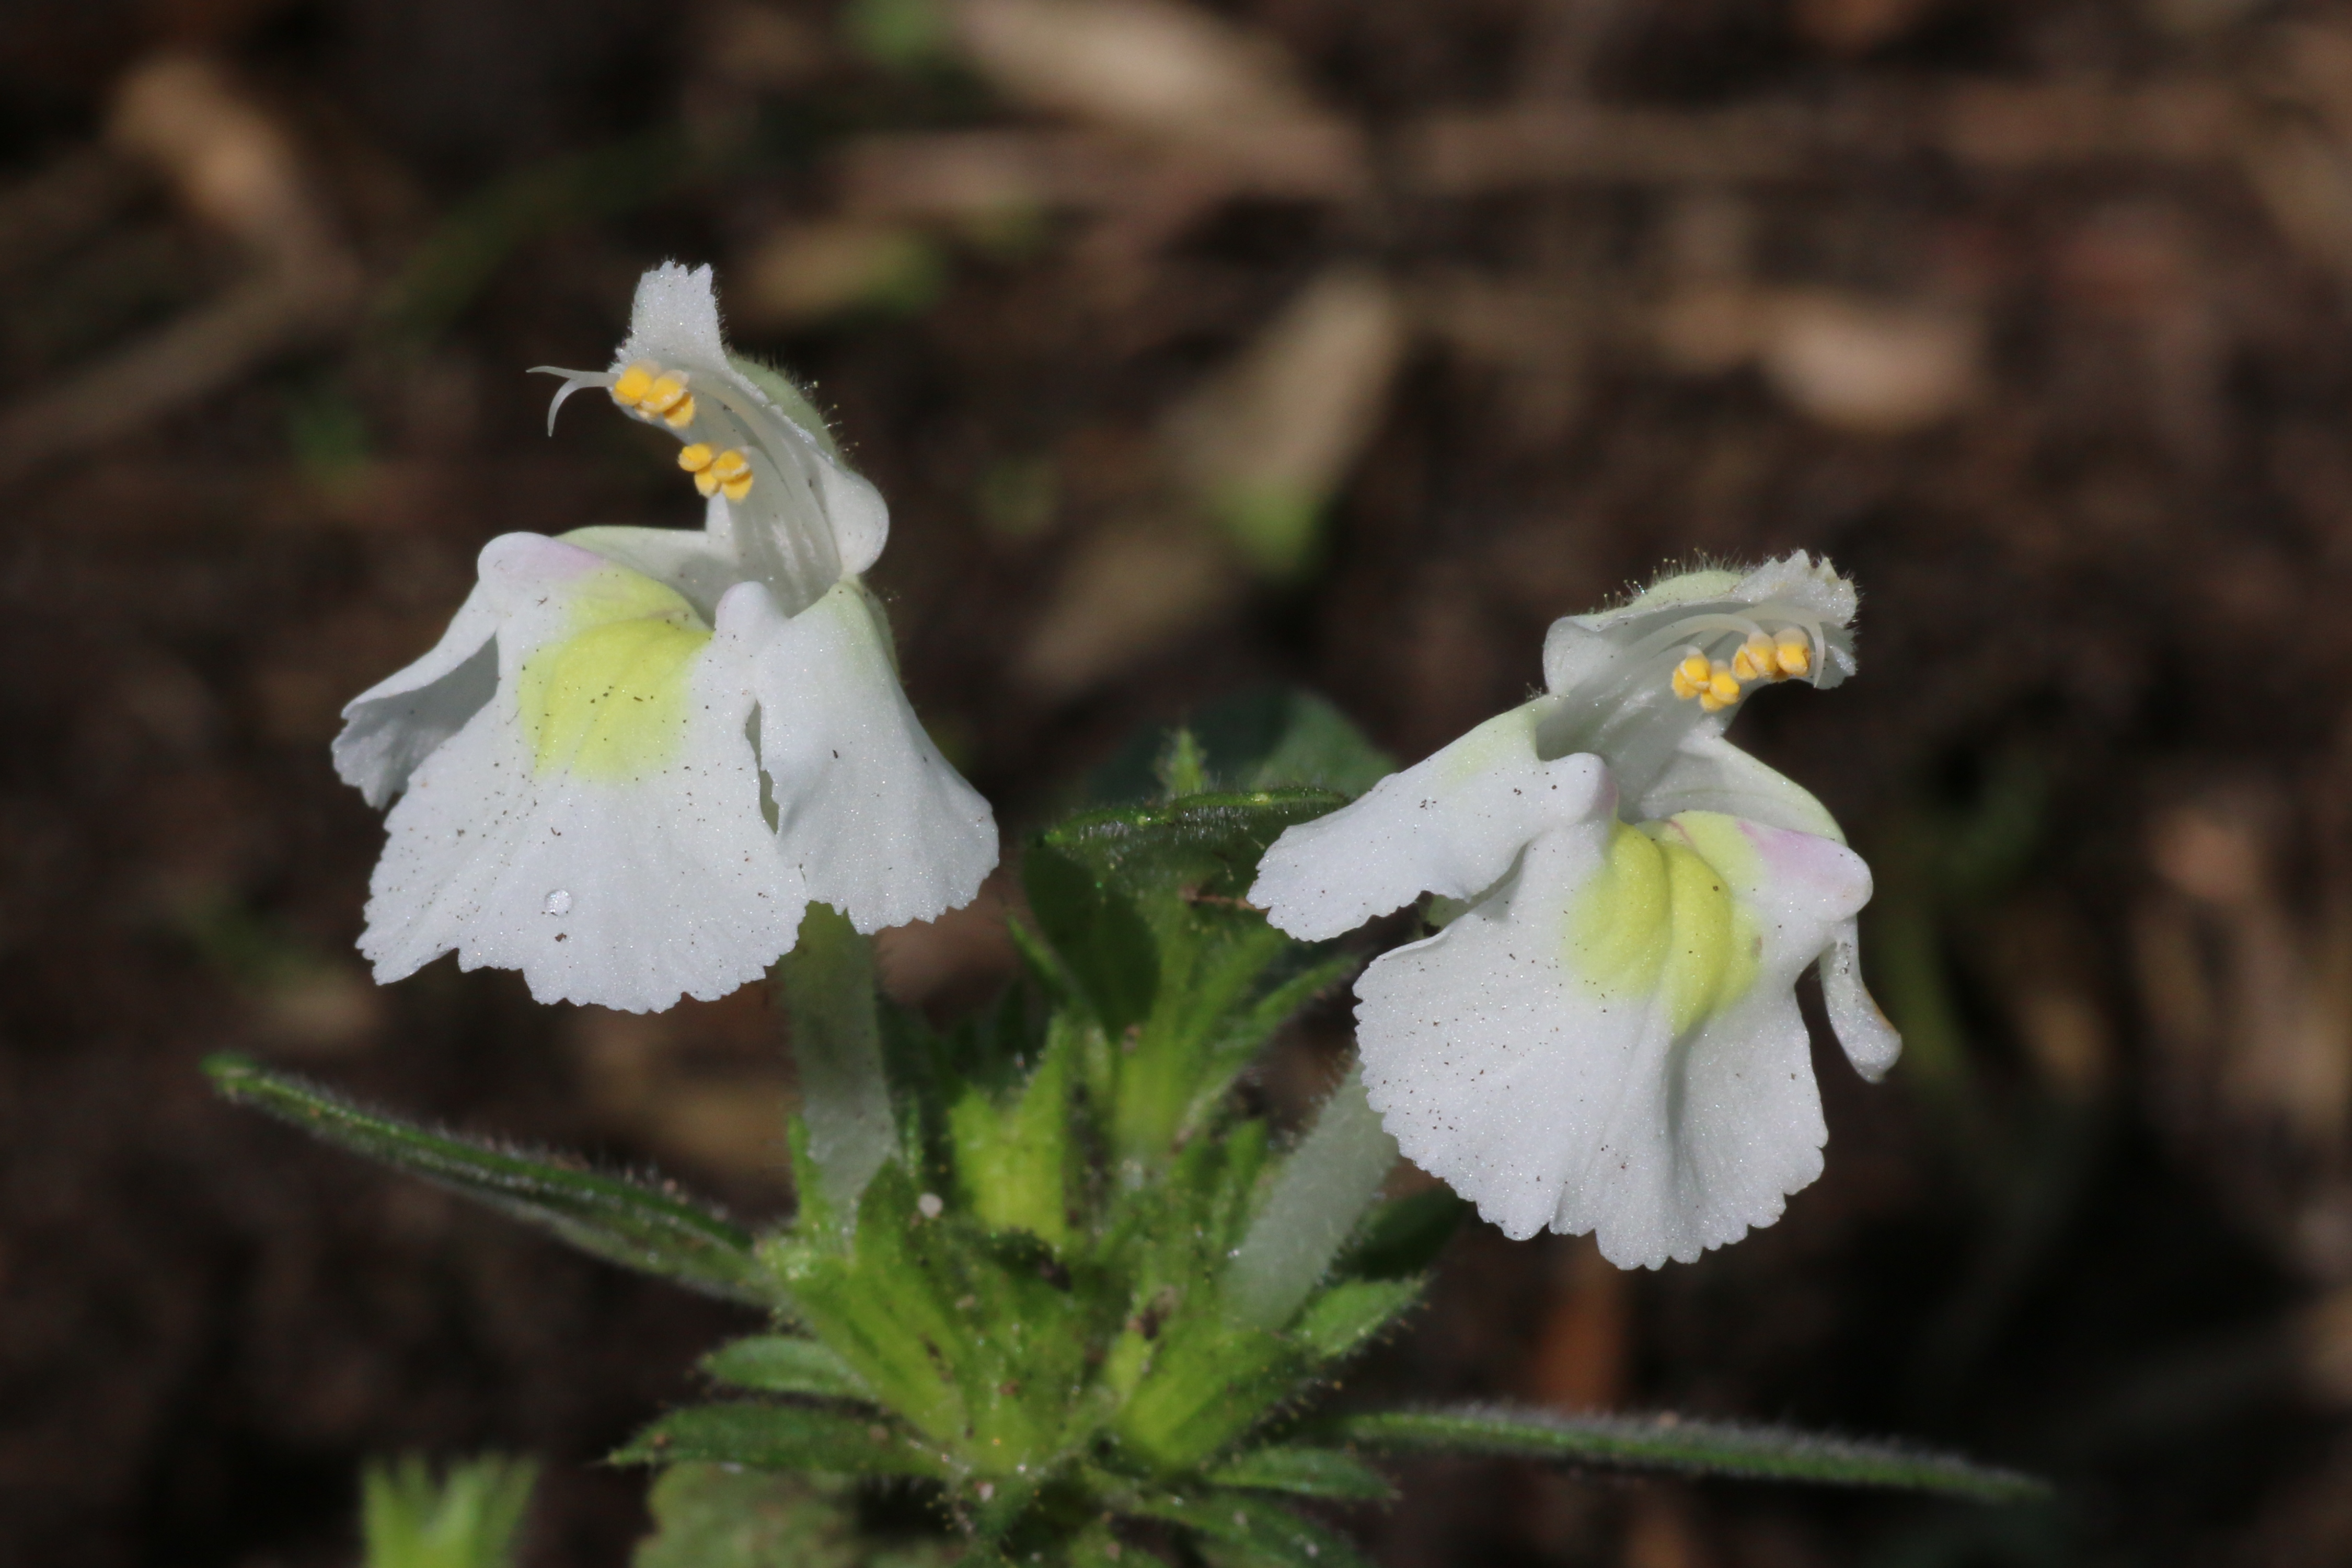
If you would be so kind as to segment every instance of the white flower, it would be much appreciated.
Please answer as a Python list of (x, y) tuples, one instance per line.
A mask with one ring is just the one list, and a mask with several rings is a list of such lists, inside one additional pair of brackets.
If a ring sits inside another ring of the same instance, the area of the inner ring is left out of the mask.
[(350, 703), (334, 752), (339, 773), (379, 806), (395, 797), (360, 946), (387, 984), (454, 948), (462, 965), (521, 969), (534, 995), (642, 1011), (726, 994), (792, 948), (807, 901), (835, 904), (863, 931), (933, 916), (971, 899), (998, 853), (992, 811), (934, 748), (899, 689), (887, 625), (857, 577), (881, 552), (887, 515), (877, 491), (845, 467), (804, 398), (781, 376), (727, 354), (709, 271), (667, 264), (641, 279), (628, 339), (609, 373), (566, 372), (555, 405), (582, 386), (604, 386), (626, 411), (680, 437), (680, 463), (709, 499), (703, 530), (591, 527), (561, 537), (509, 533), (484, 547), (478, 584), (433, 651)]
[(1826, 1134), (1793, 983), (1817, 959), (1832, 1027), (1858, 1070), (1874, 1080), (1894, 1062), (1901, 1042), (1863, 988), (1855, 963), (1855, 916), (1871, 893), (1870, 871), (1811, 795), (1728, 743), (1722, 733), (1748, 691), (1794, 677), (1829, 687), (1852, 671), (1853, 585), (1800, 552), (1745, 574), (1705, 570), (1665, 580), (1619, 609), (1556, 622), (1544, 648), (1548, 693), (1485, 724), (1332, 815), (1288, 830), (1267, 853), (1250, 897), (1294, 936), (1327, 939), (1429, 891), (1472, 906), (1436, 935), (1383, 955), (1358, 981), (1358, 1039), (1371, 1102), (1407, 1156), (1457, 1188), (1510, 1237), (1595, 1231), (1604, 1255), (1622, 1267), (1685, 1261), (1780, 1217), (1788, 1196), (1819, 1176)]

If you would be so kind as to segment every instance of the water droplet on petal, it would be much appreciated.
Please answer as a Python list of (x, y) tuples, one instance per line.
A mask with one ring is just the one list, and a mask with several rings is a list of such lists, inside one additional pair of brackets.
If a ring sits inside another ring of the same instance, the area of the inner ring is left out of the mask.
[(573, 896), (569, 890), (558, 889), (547, 894), (542, 906), (543, 913), (551, 916), (561, 916), (569, 913), (573, 905)]

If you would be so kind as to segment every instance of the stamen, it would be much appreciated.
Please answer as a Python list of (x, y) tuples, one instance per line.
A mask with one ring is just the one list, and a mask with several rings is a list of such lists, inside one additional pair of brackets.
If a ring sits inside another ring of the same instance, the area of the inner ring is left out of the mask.
[(613, 400), (625, 407), (638, 405), (650, 390), (658, 373), (658, 367), (641, 362), (630, 365), (614, 381), (609, 390)]
[(696, 405), (684, 375), (672, 373), (650, 362), (633, 363), (615, 379), (609, 391), (616, 403), (648, 421), (658, 418), (675, 429), (681, 429), (693, 421)]
[(753, 484), (753, 472), (741, 451), (730, 448), (720, 453), (713, 461), (708, 472), (728, 501), (740, 501), (747, 496)]
[(707, 443), (696, 443), (680, 449), (678, 466), (694, 475), (697, 490), (705, 497), (722, 492), (730, 501), (740, 501), (751, 490), (754, 475), (744, 455), (735, 448), (716, 451)]
[[(1713, 611), (1693, 615), (1643, 638), (1630, 650), (1637, 660), (1653, 658), (1679, 643), (1669, 666), (1669, 686), (1678, 700), (1697, 700), (1706, 712), (1718, 712), (1737, 703), (1747, 683), (1780, 682), (1794, 677), (1810, 677), (1816, 669), (1823, 643), (1821, 626), (1786, 605), (1770, 604), (1755, 606), (1756, 617)], [(1740, 638), (1727, 660), (1710, 658), (1710, 648), (1722, 647), (1726, 633)]]
[(1706, 686), (1711, 675), (1711, 667), (1704, 655), (1693, 649), (1675, 665), (1671, 678), (1671, 687), (1677, 699), (1687, 700), (1696, 697)]

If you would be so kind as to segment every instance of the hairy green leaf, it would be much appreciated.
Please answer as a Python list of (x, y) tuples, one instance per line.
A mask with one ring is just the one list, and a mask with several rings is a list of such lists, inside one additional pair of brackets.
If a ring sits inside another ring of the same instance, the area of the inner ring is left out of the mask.
[(427, 1129), (359, 1107), (338, 1094), (231, 1054), (210, 1058), (204, 1067), (220, 1094), (235, 1102), (253, 1107), (331, 1142), (403, 1170), (546, 1229), (600, 1258), (663, 1277), (704, 1292), (763, 1306), (781, 1305), (779, 1296), (753, 1258), (751, 1236), (721, 1215), (687, 1203), (667, 1190)]
[(1310, 1302), (1291, 1333), (1318, 1361), (1334, 1360), (1353, 1352), (1415, 1303), (1423, 1290), (1425, 1279), (1416, 1277), (1402, 1279), (1358, 1279), (1342, 1282)]
[(1265, 849), (1289, 826), (1324, 816), (1348, 802), (1345, 795), (1325, 789), (1285, 788), (1193, 795), (1164, 804), (1106, 808), (1079, 814), (1048, 831), (1040, 842), (1123, 884), (1139, 889), (1182, 886), (1198, 898), (1235, 900), (1247, 890)]
[(836, 1352), (818, 1340), (792, 1335), (760, 1335), (734, 1341), (703, 1358), (700, 1370), (715, 1380), (737, 1387), (761, 1392), (871, 1401), (874, 1395), (869, 1384)]
[(940, 1477), (945, 1469), (934, 1454), (909, 1440), (900, 1428), (870, 1416), (824, 1408), (744, 1401), (707, 1405), (677, 1410), (652, 1423), (611, 1457), (614, 1464), (698, 1462), (737, 1464), (766, 1470), (803, 1470), (841, 1475), (887, 1475)]
[(1801, 1482), (1927, 1491), (1998, 1503), (2032, 1500), (2051, 1495), (2048, 1484), (2025, 1475), (1895, 1443), (1860, 1441), (1770, 1426), (1685, 1420), (1672, 1416), (1566, 1415), (1542, 1411), (1490, 1405), (1375, 1413), (1344, 1417), (1320, 1427), (1317, 1434), (1383, 1452), (1449, 1452), (1542, 1459), (1603, 1467), (1665, 1469)]
[(1386, 1478), (1358, 1457), (1339, 1448), (1275, 1446), (1246, 1451), (1207, 1471), (1206, 1479), (1214, 1485), (1347, 1500), (1386, 1501), (1395, 1495)]

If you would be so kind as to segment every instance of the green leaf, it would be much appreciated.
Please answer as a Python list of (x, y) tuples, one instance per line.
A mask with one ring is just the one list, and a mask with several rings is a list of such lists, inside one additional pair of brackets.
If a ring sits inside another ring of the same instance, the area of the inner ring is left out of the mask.
[(1325, 789), (1286, 788), (1190, 795), (1166, 804), (1111, 807), (1078, 814), (1045, 833), (1042, 844), (1088, 867), (1097, 876), (1131, 888), (1181, 887), (1196, 898), (1230, 902), (1239, 900), (1254, 879), (1257, 863), (1266, 848), (1288, 827), (1323, 816), (1348, 803), (1345, 795)]
[(969, 1083), (950, 1109), (948, 1121), (960, 1184), (969, 1207), (982, 1222), (995, 1230), (1025, 1230), (1057, 1250), (1069, 1241), (1068, 1196), (1071, 1180), (1070, 1100), (1077, 1037), (1059, 1031), (1027, 1080), (999, 1100), (980, 1082)]
[(1370, 1568), (1368, 1563), (1346, 1539), (1279, 1506), (1244, 1492), (1229, 1491), (1195, 1498), (1145, 1495), (1127, 1500), (1126, 1512), (1181, 1525), (1234, 1552), (1244, 1562), (1288, 1568)]
[(1175, 1473), (1193, 1467), (1267, 1417), (1293, 1385), (1298, 1367), (1295, 1350), (1284, 1338), (1207, 1315), (1175, 1320), (1151, 1346), (1149, 1368), (1116, 1416), (1113, 1428), (1123, 1442), (1163, 1473)]
[(1685, 1420), (1671, 1416), (1569, 1415), (1502, 1406), (1384, 1412), (1345, 1417), (1319, 1427), (1318, 1434), (1381, 1452), (1445, 1452), (1546, 1459), (1583, 1465), (1675, 1470), (1801, 1482), (1927, 1491), (1996, 1503), (2029, 1501), (2052, 1495), (2048, 1484), (2032, 1477), (1895, 1443), (1859, 1441), (1769, 1426)]
[(509, 1568), (537, 1475), (536, 1462), (519, 1457), (488, 1455), (452, 1465), (445, 1475), (436, 1479), (424, 1457), (412, 1455), (392, 1464), (371, 1463), (362, 1472), (362, 1524), (366, 1568)]
[(386, 1163), (543, 1228), (599, 1258), (666, 1278), (707, 1293), (763, 1306), (783, 1304), (752, 1255), (751, 1236), (724, 1216), (682, 1201), (666, 1190), (433, 1131), (362, 1108), (336, 1093), (229, 1054), (208, 1058), (204, 1068), (224, 1098), (264, 1111), (330, 1142)]
[(794, 1314), (857, 1371), (878, 1399), (912, 1428), (970, 1468), (1003, 1477), (1020, 1464), (1046, 1461), (1066, 1444), (1071, 1419), (1071, 1392), (1090, 1381), (1089, 1350), (1114, 1330), (1124, 1305), (1117, 1294), (1076, 1282), (1041, 1242), (1024, 1234), (993, 1234), (956, 1205), (924, 1205), (922, 1191), (895, 1161), (868, 1186), (851, 1247), (813, 1247), (787, 1235), (763, 1242), (762, 1256), (784, 1279)]
[(1370, 1279), (1400, 1279), (1426, 1273), (1473, 1206), (1444, 1185), (1434, 1185), (1376, 1207), (1333, 1266), (1336, 1273)]
[(871, 1401), (875, 1397), (869, 1385), (840, 1355), (819, 1341), (793, 1335), (760, 1335), (734, 1341), (706, 1356), (699, 1364), (705, 1374), (729, 1385), (760, 1392)]
[(1150, 929), (1130, 899), (1106, 884), (1099, 871), (1048, 844), (1033, 845), (1023, 860), (1024, 880), (1036, 923), (1106, 1032), (1116, 1035), (1148, 1016), (1160, 984), (1159, 956)]
[(1424, 1279), (1417, 1277), (1402, 1279), (1354, 1279), (1339, 1284), (1310, 1303), (1291, 1333), (1318, 1361), (1334, 1360), (1353, 1352), (1417, 1301), (1425, 1285)]
[(1387, 1501), (1395, 1495), (1385, 1476), (1355, 1456), (1337, 1448), (1276, 1446), (1247, 1451), (1207, 1471), (1206, 1479), (1217, 1486), (1286, 1492), (1298, 1495), (1348, 1500)]
[(804, 1470), (844, 1475), (944, 1476), (945, 1468), (934, 1455), (914, 1443), (892, 1423), (837, 1410), (745, 1401), (699, 1405), (675, 1411), (650, 1425), (611, 1458), (617, 1464), (722, 1463), (769, 1470)]
[(945, 1568), (960, 1555), (957, 1544), (939, 1537), (876, 1538), (860, 1531), (856, 1499), (845, 1482), (706, 1464), (679, 1464), (658, 1476), (646, 1498), (656, 1532), (639, 1542), (632, 1560), (633, 1568)]

